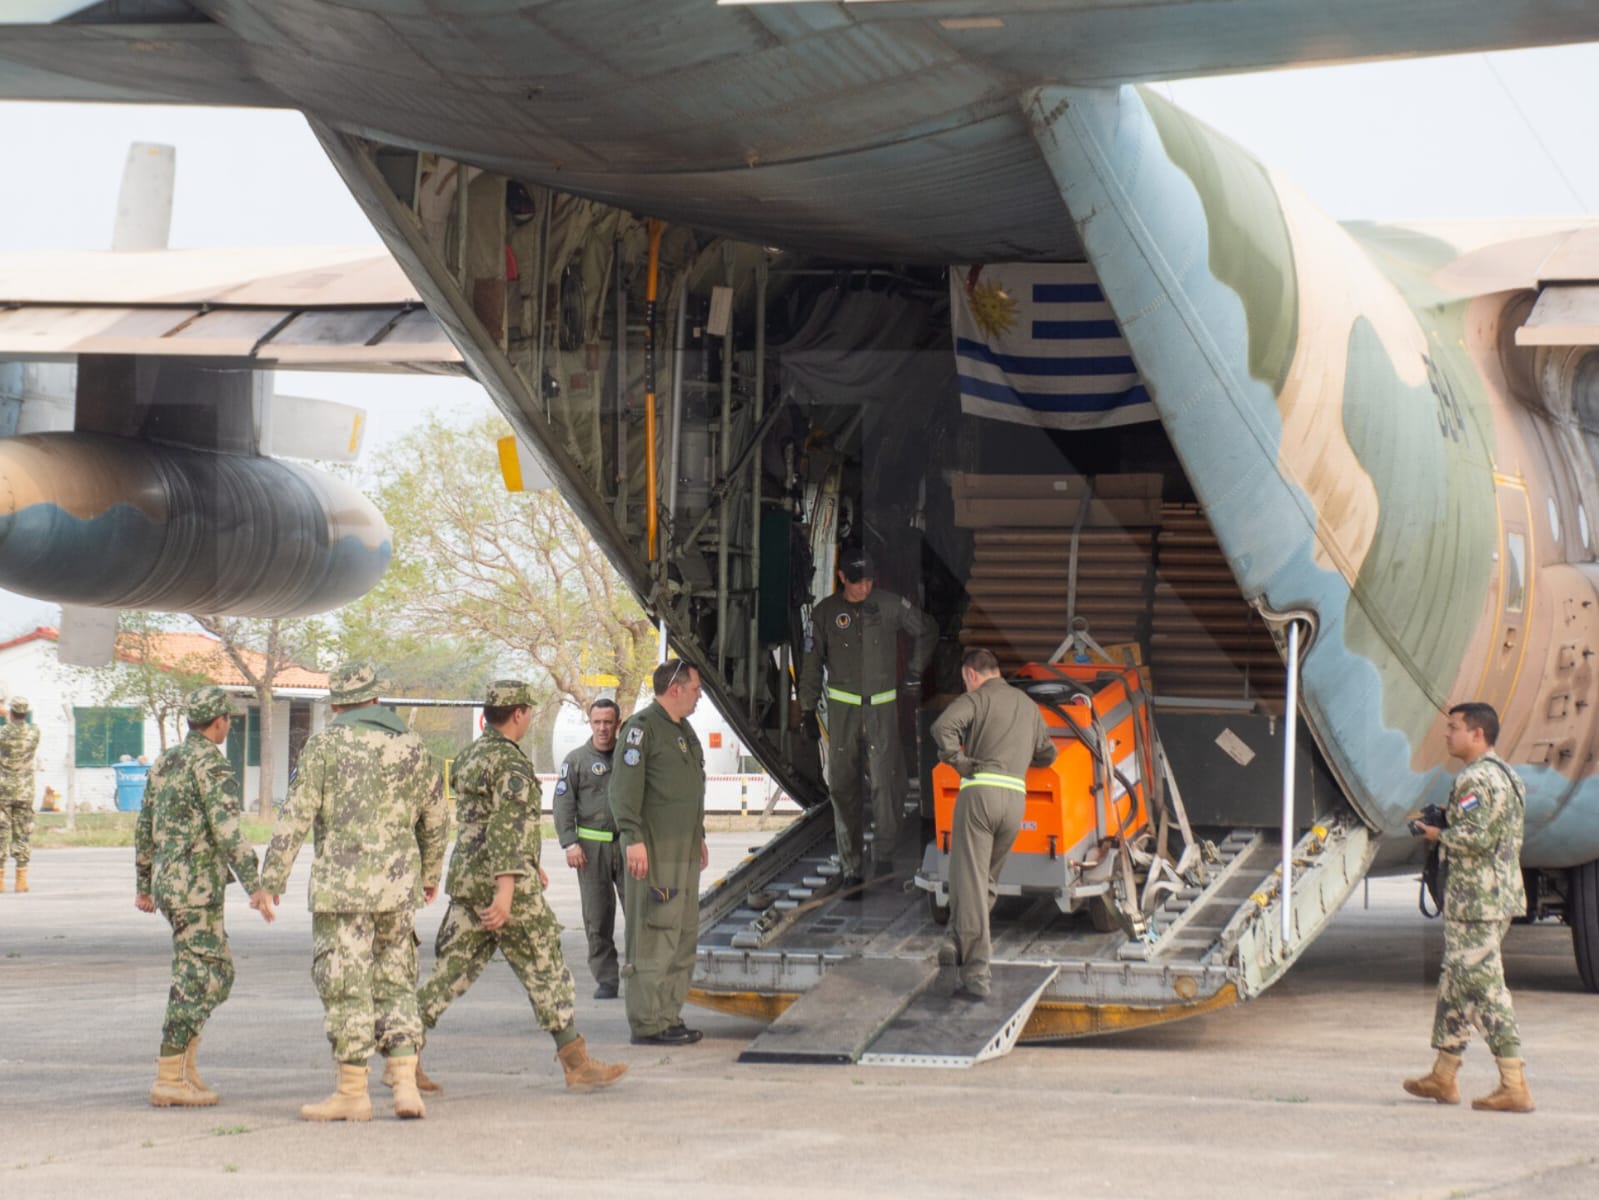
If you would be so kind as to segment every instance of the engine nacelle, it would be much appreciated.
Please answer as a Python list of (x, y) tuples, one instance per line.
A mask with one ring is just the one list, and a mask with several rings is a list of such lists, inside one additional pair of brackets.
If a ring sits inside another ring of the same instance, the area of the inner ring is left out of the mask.
[(98, 434), (56, 432), (0, 440), (0, 586), (29, 596), (74, 605), (270, 617), (298, 616), (332, 609), (361, 597), (379, 581), (392, 555), (390, 528), (373, 504), (347, 483), (309, 467), (264, 457), (193, 450)]

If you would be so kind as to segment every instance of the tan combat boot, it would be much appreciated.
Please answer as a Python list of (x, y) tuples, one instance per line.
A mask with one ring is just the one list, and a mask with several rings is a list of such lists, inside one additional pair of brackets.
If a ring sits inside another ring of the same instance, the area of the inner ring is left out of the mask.
[(158, 1057), (158, 1072), (157, 1079), (149, 1094), (149, 1104), (158, 1107), (202, 1107), (217, 1104), (217, 1096), (213, 1093), (201, 1092), (190, 1084), (185, 1074), (185, 1054), (178, 1054)]
[[(430, 1095), (442, 1094), (442, 1085), (428, 1077), (420, 1066), (420, 1050), (416, 1056), (415, 1086), (419, 1093)], [(392, 1088), (395, 1084), (395, 1078), (392, 1065), (393, 1060), (388, 1060), (382, 1079), (383, 1084)]]
[(16, 870), (15, 892), (24, 893), (31, 891), (28, 885), (28, 874), (29, 868), (25, 866), (19, 866)]
[(557, 1057), (563, 1068), (567, 1089), (575, 1091), (587, 1091), (607, 1086), (621, 1077), (628, 1069), (627, 1064), (606, 1064), (588, 1057), (584, 1038), (580, 1036), (557, 1051)]
[(426, 1117), (426, 1109), (418, 1090), (417, 1071), (419, 1064), (418, 1056), (388, 1058), (384, 1079), (389, 1082), (393, 1092), (393, 1106), (396, 1116), (405, 1119)]
[(369, 1067), (337, 1062), (337, 1084), (334, 1093), (320, 1103), (301, 1106), (300, 1115), (303, 1121), (336, 1121), (343, 1120), (363, 1122), (371, 1120), (372, 1108), (367, 1089)]
[(1441, 1104), (1455, 1105), (1460, 1103), (1460, 1095), (1456, 1077), (1462, 1062), (1462, 1057), (1440, 1050), (1429, 1074), (1418, 1078), (1403, 1080), (1403, 1089), (1411, 1095), (1434, 1100)]
[(209, 1104), (216, 1104), (220, 1096), (213, 1090), (208, 1088), (198, 1075), (195, 1060), (200, 1039), (197, 1035), (187, 1044), (183, 1058), (185, 1079), (198, 1094), (207, 1098), (205, 1102)]
[(1495, 1058), (1500, 1074), (1500, 1084), (1486, 1096), (1472, 1100), (1472, 1108), (1478, 1110), (1512, 1112), (1534, 1112), (1534, 1104), (1525, 1081), (1523, 1060), (1519, 1058), (1502, 1058)]

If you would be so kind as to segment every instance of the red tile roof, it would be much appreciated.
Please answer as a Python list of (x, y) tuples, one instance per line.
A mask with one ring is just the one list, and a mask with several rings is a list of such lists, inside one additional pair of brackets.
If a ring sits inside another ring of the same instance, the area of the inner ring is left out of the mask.
[[(151, 658), (164, 669), (178, 669), (205, 677), (211, 682), (226, 687), (246, 687), (250, 685), (216, 639), (205, 633), (191, 632), (170, 632), (153, 635), (151, 639)], [(328, 673), (290, 665), (279, 672), (273, 682), (276, 687), (323, 689), (328, 688)], [(0, 651), (35, 640), (59, 641), (59, 631), (55, 627), (40, 626), (27, 633), (0, 643)], [(134, 641), (125, 635), (119, 638), (117, 657), (123, 661), (136, 662), (141, 657)], [(264, 669), (265, 656), (253, 650), (242, 650), (241, 655), (253, 671), (258, 673)]]

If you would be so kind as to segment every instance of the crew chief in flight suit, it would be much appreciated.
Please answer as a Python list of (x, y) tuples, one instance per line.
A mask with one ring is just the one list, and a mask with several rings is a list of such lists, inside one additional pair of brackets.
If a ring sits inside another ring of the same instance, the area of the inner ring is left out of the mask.
[(697, 947), (699, 879), (708, 857), (704, 825), (705, 771), (702, 747), (687, 719), (701, 695), (701, 680), (693, 667), (677, 659), (658, 666), (653, 674), (654, 703), (635, 713), (621, 728), (609, 793), (611, 808), (624, 845), (626, 862), (624, 962), (625, 1006), (634, 1044), (686, 1045), (701, 1040), (702, 1032), (686, 1027), (681, 1018)]
[(938, 952), (941, 965), (960, 965), (961, 980), (955, 995), (978, 1000), (989, 995), (991, 946), (989, 916), (1001, 870), (1020, 829), (1026, 806), (1026, 774), (1029, 766), (1046, 767), (1056, 758), (1056, 748), (1035, 702), (1023, 692), (1004, 683), (993, 652), (973, 647), (964, 654), (961, 674), (967, 691), (948, 706), (931, 728), (940, 760), (953, 766), (962, 778), (953, 816), (950, 865), (951, 910), (950, 939)]
[(554, 792), (553, 815), (556, 832), (569, 866), (577, 871), (590, 971), (596, 982), (595, 999), (615, 999), (619, 993), (619, 964), (614, 937), (617, 906), (623, 896), (624, 863), (608, 796), (620, 711), (613, 699), (599, 699), (588, 708), (592, 737), (565, 757)]
[[(862, 883), (864, 826), (862, 766), (870, 771), (878, 875), (890, 872), (906, 788), (898, 724), (897, 633), (904, 632), (914, 639), (903, 686), (914, 698), (935, 645), (937, 630), (933, 622), (907, 599), (874, 587), (874, 570), (870, 557), (860, 550), (847, 554), (838, 572), (842, 590), (818, 602), (812, 610), (813, 631), (798, 686), (803, 728), (814, 737), (818, 732), (815, 710), (824, 690), (829, 702), (829, 754), (827, 772), (845, 888)], [(864, 741), (867, 762), (861, 762)]]

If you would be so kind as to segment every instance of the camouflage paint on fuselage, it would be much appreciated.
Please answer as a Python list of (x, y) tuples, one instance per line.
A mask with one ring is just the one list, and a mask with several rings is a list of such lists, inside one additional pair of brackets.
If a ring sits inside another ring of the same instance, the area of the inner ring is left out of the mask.
[[(1306, 720), (1356, 808), (1380, 833), (1401, 834), (1406, 813), (1446, 792), (1449, 777), (1438, 731), (1441, 711), (1491, 678), (1502, 601), (1500, 496), (1527, 509), (1527, 469), (1508, 477), (1500, 448), (1515, 406), (1482, 367), (1482, 305), (1438, 282), (1454, 248), (1417, 234), (1383, 239), (1377, 256), (1225, 139), (1149, 92), (1042, 88), (1025, 100), (1029, 120), (1168, 432), (1246, 598), (1270, 616), (1305, 615), (1316, 633), (1301, 662)], [(1599, 857), (1599, 798), (1581, 802), (1570, 778), (1536, 765), (1529, 768), (1528, 863), (1554, 866)], [(1511, 716), (1528, 707), (1542, 659), (1541, 643), (1521, 646), (1502, 682)], [(1538, 577), (1533, 573), (1517, 637), (1537, 638)], [(1412, 854), (1408, 837), (1390, 840), (1389, 859)], [(1297, 294), (1274, 303), (1288, 280)]]

